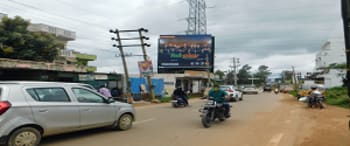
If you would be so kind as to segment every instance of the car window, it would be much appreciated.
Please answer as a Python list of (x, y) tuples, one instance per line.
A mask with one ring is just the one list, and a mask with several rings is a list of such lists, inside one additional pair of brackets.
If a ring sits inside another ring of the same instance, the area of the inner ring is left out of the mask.
[(76, 98), (77, 98), (78, 102), (85, 103), (104, 103), (104, 97), (100, 96), (95, 93), (85, 89), (79, 88), (72, 88), (72, 90)]
[(30, 88), (32, 89), (27, 89), (27, 91), (32, 98), (37, 101), (42, 102), (70, 102), (70, 99), (67, 94), (63, 88)]

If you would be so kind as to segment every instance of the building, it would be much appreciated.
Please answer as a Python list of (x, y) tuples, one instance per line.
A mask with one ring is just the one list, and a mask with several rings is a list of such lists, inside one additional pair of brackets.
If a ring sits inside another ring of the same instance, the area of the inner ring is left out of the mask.
[[(76, 33), (72, 31), (57, 27), (39, 23), (37, 24), (31, 24), (27, 29), (31, 32), (36, 32), (52, 34), (60, 41), (66, 45), (60, 51), (59, 49), (59, 54), (53, 62), (42, 62), (26, 60), (22, 60), (5, 58), (0, 58), (0, 80), (36, 80), (55, 81), (59, 81), (76, 82), (80, 81), (80, 75), (86, 75), (93, 76), (93, 74), (96, 70), (96, 66), (89, 66), (87, 62), (96, 60), (97, 56), (79, 52), (69, 49), (67, 49), (67, 45), (70, 41), (74, 41), (76, 38)], [(117, 78), (108, 76), (115, 76), (113, 75), (105, 74), (104, 76), (110, 77), (104, 80), (108, 81), (111, 78)], [(0, 18), (8, 15), (0, 13)], [(101, 72), (98, 77), (103, 75)], [(86, 81), (84, 78), (81, 80)]]
[(334, 38), (325, 42), (322, 46), (320, 52), (317, 53), (316, 58), (316, 73), (315, 71), (317, 83), (322, 83), (327, 88), (329, 88), (343, 85), (343, 79), (345, 76), (345, 71), (346, 70), (342, 69), (331, 68), (329, 67), (335, 64), (342, 64), (346, 63), (345, 48), (345, 43), (343, 38)]
[(39, 23), (37, 24), (31, 24), (28, 28), (29, 31), (34, 32), (38, 32), (49, 33), (54, 35), (60, 40), (66, 44), (69, 42), (67, 41), (74, 41), (76, 38), (76, 33), (72, 31), (67, 30), (62, 28), (52, 26), (44, 24)]
[(332, 64), (341, 64), (346, 62), (345, 50), (345, 46), (344, 39), (342, 38), (335, 38), (327, 41), (322, 45), (320, 52), (317, 53), (316, 58), (316, 69), (326, 68), (327, 67)]
[[(151, 78), (158, 79), (162, 79), (164, 83), (164, 88), (165, 96), (170, 96), (177, 87), (181, 87), (184, 91), (190, 91), (194, 94), (203, 94), (203, 90), (207, 87), (208, 87), (208, 72), (204, 71), (193, 71), (187, 70), (189, 71), (184, 71), (186, 72), (182, 74), (171, 73), (167, 74), (167, 73), (156, 74)], [(138, 78), (141, 76), (139, 75), (132, 75), (129, 77), (134, 78)], [(214, 75), (212, 72), (210, 75), (211, 79), (214, 79)]]
[(1, 13), (0, 14), (0, 21), (3, 17), (7, 17), (7, 14)]

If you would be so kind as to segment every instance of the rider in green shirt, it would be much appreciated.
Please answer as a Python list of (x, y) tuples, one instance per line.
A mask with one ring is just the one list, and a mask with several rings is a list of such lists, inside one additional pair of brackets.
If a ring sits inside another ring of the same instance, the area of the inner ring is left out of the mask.
[(214, 85), (213, 89), (209, 92), (209, 97), (215, 98), (213, 100), (217, 102), (218, 103), (224, 104), (223, 105), (225, 109), (225, 115), (226, 117), (230, 117), (230, 106), (226, 101), (226, 99), (227, 93), (219, 88), (219, 85)]

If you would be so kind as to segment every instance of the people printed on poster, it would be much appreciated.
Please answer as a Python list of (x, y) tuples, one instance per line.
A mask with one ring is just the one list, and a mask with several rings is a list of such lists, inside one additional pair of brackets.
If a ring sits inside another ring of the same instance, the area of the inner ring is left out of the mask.
[(168, 37), (160, 37), (159, 44), (159, 57), (158, 57), (160, 65), (165, 67), (168, 66), (172, 67), (173, 66), (186, 66), (201, 67), (210, 65), (211, 60), (213, 52), (212, 36), (208, 35), (191, 36), (183, 35), (178, 36)]

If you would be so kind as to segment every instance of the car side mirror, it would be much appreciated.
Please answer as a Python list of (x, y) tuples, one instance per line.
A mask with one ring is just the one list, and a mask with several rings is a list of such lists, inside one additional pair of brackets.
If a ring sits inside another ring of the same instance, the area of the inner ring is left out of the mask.
[(109, 98), (105, 100), (107, 104), (110, 104), (115, 102), (115, 100), (111, 97), (107, 97)]

